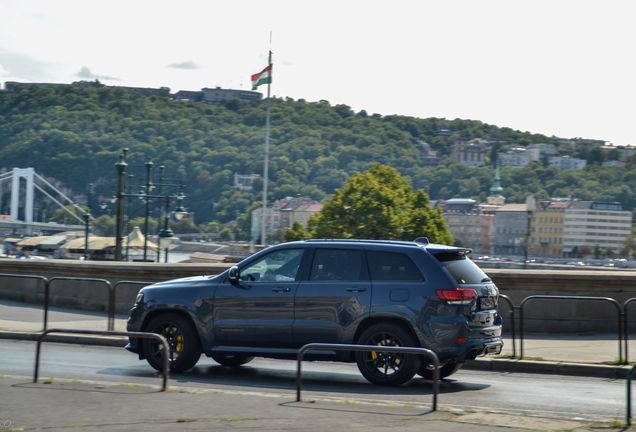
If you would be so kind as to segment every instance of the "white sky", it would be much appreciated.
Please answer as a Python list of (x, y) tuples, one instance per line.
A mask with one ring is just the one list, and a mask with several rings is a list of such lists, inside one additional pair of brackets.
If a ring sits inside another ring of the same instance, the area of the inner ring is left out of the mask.
[(494, 125), (567, 138), (580, 137), (606, 140), (618, 145), (636, 145), (634, 123), (636, 112), (636, 0), (504, 0), (428, 1), (324, 0), (319, 2), (287, 1), (89, 0), (0, 0), (0, 81), (67, 82), (98, 79), (105, 84), (144, 87), (169, 87), (173, 91), (214, 87), (250, 89), (250, 75), (265, 68), (271, 32), (274, 57), (273, 95), (311, 101), (325, 100), (372, 113), (479, 120)]

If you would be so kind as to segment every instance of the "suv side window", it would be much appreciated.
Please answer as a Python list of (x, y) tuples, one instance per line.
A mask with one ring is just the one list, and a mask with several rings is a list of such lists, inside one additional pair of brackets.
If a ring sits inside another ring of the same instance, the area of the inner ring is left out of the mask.
[(264, 282), (287, 281), (295, 281), (301, 261), (304, 249), (287, 249), (273, 252), (266, 255), (260, 259), (241, 270), (240, 274), (239, 281), (244, 282)]
[(367, 280), (361, 275), (363, 268), (361, 254), (361, 250), (330, 249), (322, 248), (316, 249), (310, 275), (310, 281), (346, 281)]
[(367, 254), (371, 275), (372, 281), (410, 281), (419, 282), (424, 281), (424, 277), (410, 257), (401, 253), (378, 251), (369, 251), (368, 249)]

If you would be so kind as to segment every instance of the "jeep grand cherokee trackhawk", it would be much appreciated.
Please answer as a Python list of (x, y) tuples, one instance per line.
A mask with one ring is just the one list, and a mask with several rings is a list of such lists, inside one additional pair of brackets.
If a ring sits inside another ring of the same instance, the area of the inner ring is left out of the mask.
[[(235, 367), (245, 364), (257, 356), (281, 359), (295, 359), (299, 348), (308, 343), (329, 343), (425, 347), (435, 352), (440, 360), (440, 378), (456, 373), (463, 363), (478, 356), (500, 353), (503, 345), (501, 337), (502, 321), (496, 310), (499, 292), (493, 282), (466, 255), (472, 250), (430, 243), (425, 238), (412, 242), (357, 240), (314, 240), (285, 243), (265, 249), (218, 275), (182, 278), (155, 284), (141, 289), (128, 319), (128, 330), (159, 333), (166, 338), (170, 347), (170, 369), (176, 373), (193, 367), (203, 353), (222, 365)], [(362, 375), (374, 384), (396, 386), (407, 382), (416, 374), (431, 380), (433, 370), (424, 356), (389, 352), (310, 351), (305, 358), (313, 360), (356, 362)], [(131, 338), (126, 348), (160, 371), (163, 345), (150, 339)]]

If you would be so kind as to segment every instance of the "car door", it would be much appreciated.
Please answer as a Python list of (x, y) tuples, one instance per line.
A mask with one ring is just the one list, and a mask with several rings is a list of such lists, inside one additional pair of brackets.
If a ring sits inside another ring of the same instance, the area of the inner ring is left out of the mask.
[(221, 282), (217, 288), (214, 300), (213, 324), (217, 345), (230, 346), (272, 348), (285, 348), (293, 346), (292, 323), (294, 319), (294, 299), (300, 276), (300, 265), (305, 251), (301, 247), (291, 249), (279, 249), (267, 254), (239, 269), (240, 273), (238, 282), (233, 284), (228, 281)]
[(310, 343), (351, 343), (358, 323), (367, 315), (371, 297), (371, 288), (363, 248), (356, 248), (317, 247), (312, 250), (312, 258), (309, 273), (301, 282), (296, 293), (295, 308), (295, 320), (293, 326), (294, 338), (298, 346)]

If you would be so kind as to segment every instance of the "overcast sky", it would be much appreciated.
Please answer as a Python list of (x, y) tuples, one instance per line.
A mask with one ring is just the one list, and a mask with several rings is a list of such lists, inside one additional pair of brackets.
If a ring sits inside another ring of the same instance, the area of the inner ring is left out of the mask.
[(343, 104), (372, 113), (473, 120), (551, 136), (602, 139), (618, 145), (636, 145), (634, 122), (636, 115), (636, 0), (432, 1), (323, 0), (319, 2), (287, 1), (198, 1), (0, 0), (0, 82), (13, 81), (70, 83), (74, 81), (99, 79), (104, 84), (143, 87), (169, 87), (173, 92), (213, 87), (250, 89), (250, 75), (266, 67), (271, 31), (275, 73), (271, 92), (275, 96)]

